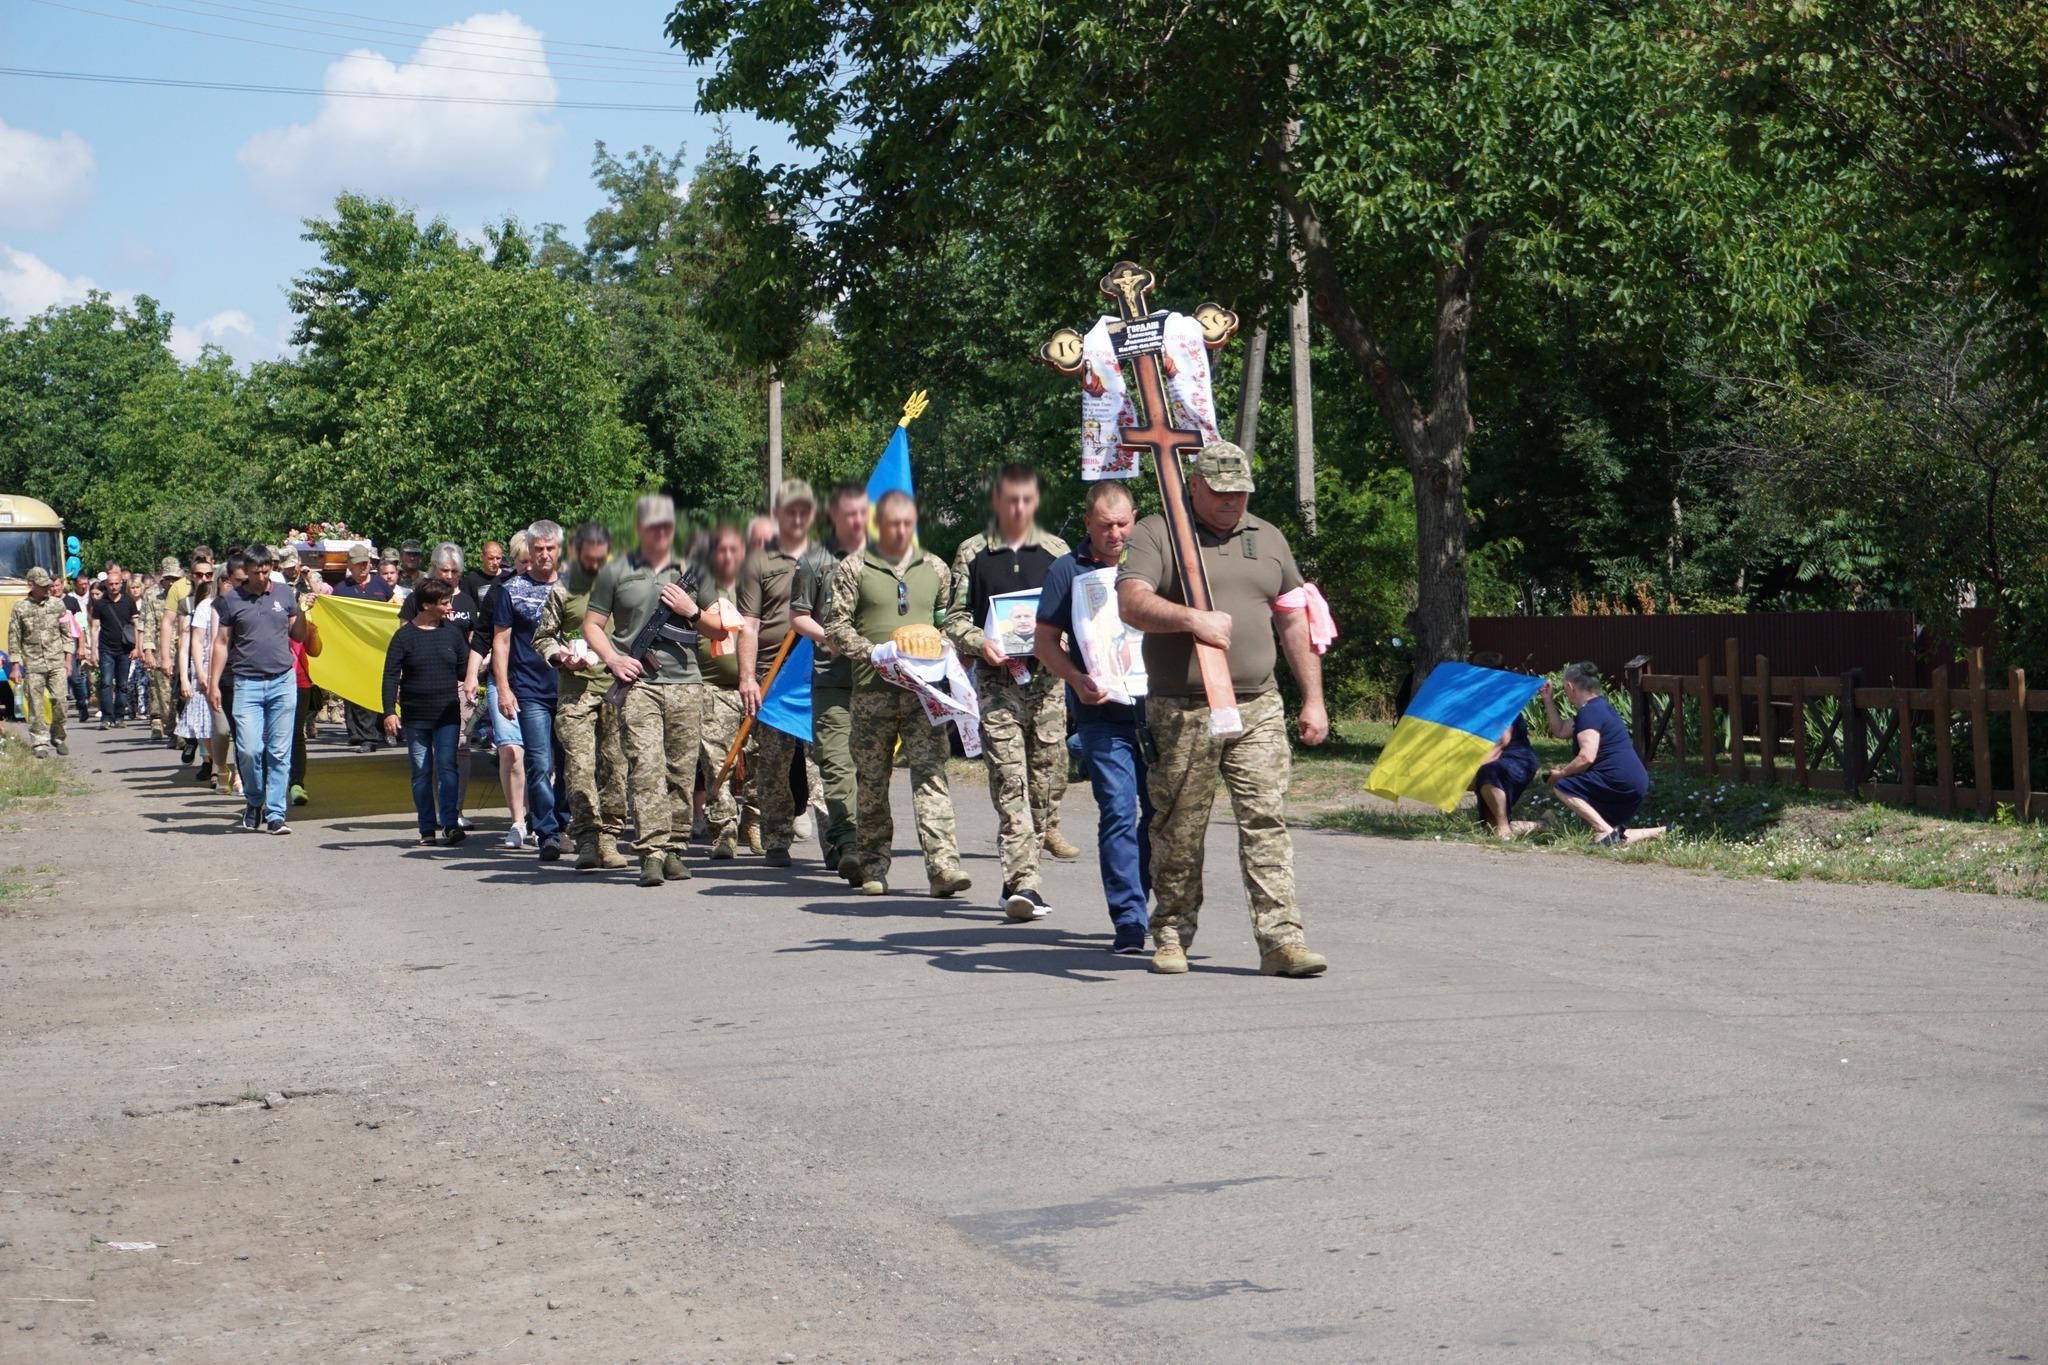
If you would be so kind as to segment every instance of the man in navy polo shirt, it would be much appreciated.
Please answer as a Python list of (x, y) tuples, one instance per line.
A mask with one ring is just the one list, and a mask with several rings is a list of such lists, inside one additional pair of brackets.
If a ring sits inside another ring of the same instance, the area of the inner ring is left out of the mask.
[(1140, 706), (1111, 702), (1104, 688), (1084, 670), (1074, 636), (1074, 582), (1079, 575), (1117, 567), (1136, 521), (1133, 494), (1122, 482), (1102, 481), (1090, 486), (1084, 521), (1087, 538), (1052, 564), (1041, 588), (1035, 632), (1036, 660), (1066, 683), (1075, 721), (1074, 732), (1098, 809), (1098, 855), (1101, 879), (1115, 933), (1111, 950), (1122, 955), (1145, 951), (1149, 919), (1147, 903), (1151, 888), (1149, 829), (1153, 813), (1147, 788), (1145, 761), (1139, 743)]

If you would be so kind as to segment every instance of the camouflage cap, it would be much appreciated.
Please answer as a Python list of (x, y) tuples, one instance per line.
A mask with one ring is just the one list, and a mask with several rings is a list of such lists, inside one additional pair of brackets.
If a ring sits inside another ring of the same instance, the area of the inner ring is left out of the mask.
[(373, 556), (372, 549), (367, 543), (357, 542), (350, 546), (348, 552), (348, 562), (352, 564), (372, 562)]
[(51, 574), (39, 565), (28, 569), (26, 576), (27, 583), (32, 587), (49, 586), (53, 581)]
[(284, 569), (297, 569), (301, 562), (296, 548), (289, 545), (281, 547), (275, 558), (277, 566)]
[(174, 556), (165, 556), (162, 560), (159, 567), (159, 575), (173, 577), (182, 576), (183, 571), (179, 560)]
[(1252, 493), (1255, 489), (1250, 461), (1239, 445), (1218, 439), (1203, 446), (1196, 459), (1194, 472), (1216, 493)]
[(424, 555), (424, 550), (421, 542), (416, 539), (406, 539), (399, 548), (399, 554)]
[(776, 491), (773, 505), (778, 509), (784, 506), (796, 503), (804, 503), (816, 507), (816, 498), (811, 485), (801, 478), (787, 478), (780, 483)]
[(386, 546), (381, 554), (381, 562), (395, 564), (400, 561), (400, 551), (394, 547)]

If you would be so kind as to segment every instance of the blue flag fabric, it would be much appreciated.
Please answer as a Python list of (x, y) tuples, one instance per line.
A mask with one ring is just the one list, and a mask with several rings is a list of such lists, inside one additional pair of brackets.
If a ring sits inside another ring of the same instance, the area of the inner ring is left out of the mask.
[(1426, 802), (1446, 811), (1454, 808), (1474, 779), (1488, 754), (1543, 683), (1541, 678), (1454, 662), (1437, 664), (1399, 722), (1366, 782), (1366, 790), (1390, 800), (1405, 798)]
[(867, 483), (866, 492), (871, 503), (878, 501), (884, 493), (899, 490), (915, 496), (907, 428), (900, 425), (895, 429), (885, 450)]
[(801, 742), (812, 742), (812, 680), (814, 656), (813, 641), (800, 635), (792, 644), (771, 686), (763, 696), (755, 723), (773, 728)]

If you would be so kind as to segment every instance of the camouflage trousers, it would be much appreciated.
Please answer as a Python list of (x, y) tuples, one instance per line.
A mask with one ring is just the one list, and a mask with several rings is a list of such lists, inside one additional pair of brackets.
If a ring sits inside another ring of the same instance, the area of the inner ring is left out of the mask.
[(1040, 889), (1039, 865), (1044, 838), (1053, 828), (1067, 773), (1065, 687), (1048, 669), (1036, 669), (1029, 683), (1019, 685), (1006, 668), (996, 669), (984, 664), (977, 669), (976, 682), (980, 696), (983, 755), (988, 770), (989, 790), (998, 821), (999, 846), (1005, 884), (1015, 890)]
[(569, 803), (568, 835), (577, 843), (602, 834), (615, 838), (622, 830), (626, 812), (626, 761), (621, 744), (622, 722), (620, 710), (604, 705), (605, 686), (593, 683), (578, 696), (563, 695), (556, 710), (556, 737), (563, 750), (565, 787)]
[(35, 664), (23, 668), (24, 703), (32, 749), (39, 753), (47, 749), (51, 742), (63, 743), (66, 739), (64, 701), (68, 687), (64, 665), (61, 661), (54, 664)]
[(692, 685), (698, 696), (700, 715), (700, 765), (706, 792), (705, 814), (708, 838), (715, 844), (722, 839), (736, 839), (740, 821), (740, 810), (729, 771), (725, 782), (714, 784), (744, 720), (744, 712), (738, 691), (707, 682)]
[(173, 733), (177, 717), (177, 709), (172, 679), (167, 673), (151, 668), (147, 675), (147, 715), (153, 736), (159, 732), (167, 736)]
[(822, 782), (810, 747), (776, 729), (756, 723), (751, 732), (755, 751), (750, 757), (750, 786), (757, 802), (764, 850), (787, 851), (795, 840), (796, 811), (791, 775), (798, 750), (804, 751), (808, 797), (813, 805), (821, 802)]
[(812, 793), (813, 803), (822, 802), (825, 814), (824, 845), (828, 868), (836, 865), (837, 856), (854, 846), (857, 808), (857, 777), (851, 755), (851, 692), (845, 689), (818, 687), (814, 682), (812, 702), (813, 741), (810, 747), (811, 766), (816, 775)]
[(627, 690), (621, 710), (621, 741), (627, 768), (627, 784), (638, 827), (633, 851), (642, 859), (672, 852), (681, 853), (687, 845), (700, 743), (701, 703), (693, 685), (637, 682)]
[(1260, 953), (1304, 939), (1297, 899), (1291, 838), (1282, 810), (1292, 768), (1284, 708), (1277, 690), (1241, 703), (1242, 734), (1220, 739), (1208, 734), (1209, 709), (1198, 700), (1154, 696), (1146, 701), (1146, 720), (1159, 756), (1148, 768), (1148, 785), (1155, 812), (1151, 832), (1154, 910), (1150, 921), (1156, 941), (1163, 930), (1174, 929), (1184, 938), (1195, 930), (1202, 901), (1205, 838), (1220, 772), (1238, 824), (1239, 863)]
[(894, 752), (899, 738), (909, 764), (913, 783), (913, 812), (929, 878), (959, 870), (954, 813), (945, 768), (947, 753), (946, 731), (931, 725), (914, 695), (905, 689), (885, 684), (854, 690), (851, 703), (851, 755), (856, 770), (858, 791), (855, 848), (861, 871), (866, 879), (887, 880), (895, 828), (890, 800)]

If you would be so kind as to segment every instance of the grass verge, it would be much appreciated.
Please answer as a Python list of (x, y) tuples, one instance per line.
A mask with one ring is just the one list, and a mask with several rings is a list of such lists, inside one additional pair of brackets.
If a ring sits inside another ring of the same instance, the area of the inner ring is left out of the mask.
[[(2048, 899), (2048, 825), (1952, 818), (1867, 803), (1801, 788), (1715, 781), (1669, 767), (1653, 769), (1651, 794), (1635, 824), (1671, 826), (1666, 838), (1623, 850), (1594, 850), (1589, 833), (1545, 791), (1534, 787), (1516, 807), (1516, 818), (1543, 820), (1543, 830), (1504, 846), (1539, 851), (1593, 854), (1619, 861), (1705, 869), (1737, 876), (1880, 883)], [(1500, 845), (1469, 811), (1411, 813), (1351, 805), (1335, 809), (1303, 809), (1300, 817), (1315, 826), (1391, 838)], [(1298, 753), (1294, 797), (1301, 804), (1326, 803), (1341, 792), (1355, 797), (1390, 727), (1356, 723), (1347, 738), (1333, 740), (1329, 757)], [(1537, 740), (1546, 767), (1563, 760), (1565, 745)]]

